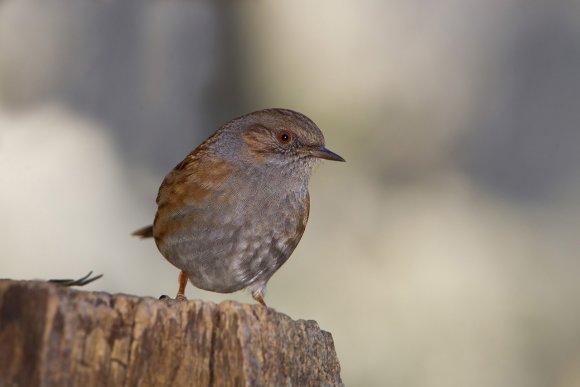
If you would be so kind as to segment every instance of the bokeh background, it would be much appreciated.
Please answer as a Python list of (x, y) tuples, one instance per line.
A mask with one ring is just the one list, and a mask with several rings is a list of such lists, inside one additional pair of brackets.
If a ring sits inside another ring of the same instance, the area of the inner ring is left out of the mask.
[[(271, 279), (267, 300), (272, 307), (295, 318), (314, 319), (333, 335), (347, 386), (580, 386), (580, 53), (580, 5), (578, 1), (477, 0), (341, 1), (191, 1), (0, 0), (0, 276), (19, 279), (76, 278), (91, 270), (105, 275), (89, 289), (156, 297), (175, 292), (178, 271), (162, 259), (152, 242), (130, 238), (130, 231), (152, 222), (156, 192), (163, 176), (193, 148), (228, 119), (265, 107), (287, 107), (306, 113), (323, 129), (329, 147), (347, 159), (347, 164), (324, 162), (315, 172), (311, 185), (311, 219), (303, 240), (288, 263)], [(218, 295), (188, 288), (188, 296), (217, 302), (229, 298), (252, 303), (249, 294)]]

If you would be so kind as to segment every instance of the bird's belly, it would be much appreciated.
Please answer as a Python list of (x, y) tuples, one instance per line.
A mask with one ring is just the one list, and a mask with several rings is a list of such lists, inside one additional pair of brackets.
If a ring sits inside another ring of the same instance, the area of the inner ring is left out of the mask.
[(210, 227), (199, 228), (199, 223), (182, 218), (181, 223), (185, 225), (179, 231), (174, 228), (170, 234), (156, 240), (160, 251), (165, 258), (178, 268), (186, 272), (193, 285), (199, 288), (215, 292), (228, 293), (240, 290), (256, 283), (265, 283), (288, 258), (296, 246), (303, 232), (302, 216), (283, 216), (268, 214), (262, 214), (268, 219), (277, 219), (267, 222), (258, 217), (254, 217), (255, 222), (248, 221), (248, 217), (236, 217), (220, 224), (215, 223)]
[[(256, 282), (267, 281), (276, 270), (286, 261), (293, 249), (285, 248), (288, 244), (286, 240), (281, 240), (274, 237), (274, 229), (267, 233), (259, 235), (254, 234), (251, 229), (228, 230), (223, 228), (206, 232), (185, 235), (174, 241), (167, 241), (160, 249), (165, 257), (174, 265), (187, 273), (192, 284), (199, 288), (215, 292), (228, 293), (243, 289)], [(213, 239), (213, 243), (206, 242)]]

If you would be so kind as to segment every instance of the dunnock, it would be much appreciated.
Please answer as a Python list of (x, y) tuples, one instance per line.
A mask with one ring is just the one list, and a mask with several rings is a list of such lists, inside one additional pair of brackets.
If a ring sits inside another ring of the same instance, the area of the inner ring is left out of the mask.
[(309, 198), (308, 185), (311, 173), (318, 159), (345, 161), (342, 157), (326, 149), (322, 132), (310, 119), (300, 113), (285, 109), (265, 109), (248, 114), (228, 122), (194, 150), (167, 175), (160, 187), (157, 199), (158, 208), (153, 225), (135, 231), (133, 235), (154, 238), (160, 252), (168, 261), (181, 270), (177, 299), (185, 299), (184, 292), (188, 279), (198, 288), (223, 293), (228, 293), (248, 288), (254, 299), (265, 306), (264, 295), (268, 280), (287, 260), (301, 239), (309, 217)]

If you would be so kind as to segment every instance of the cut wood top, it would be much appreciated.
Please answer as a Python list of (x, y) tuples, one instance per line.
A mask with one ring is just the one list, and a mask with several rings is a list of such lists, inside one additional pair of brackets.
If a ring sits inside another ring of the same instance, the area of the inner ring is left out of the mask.
[(320, 329), (315, 321), (294, 320), (269, 308), (228, 301), (218, 304), (193, 300), (184, 302), (166, 301), (119, 294), (81, 291), (61, 287), (45, 282), (0, 280), (0, 385), (31, 386), (138, 386), (323, 385), (341, 385), (340, 368), (331, 334)]

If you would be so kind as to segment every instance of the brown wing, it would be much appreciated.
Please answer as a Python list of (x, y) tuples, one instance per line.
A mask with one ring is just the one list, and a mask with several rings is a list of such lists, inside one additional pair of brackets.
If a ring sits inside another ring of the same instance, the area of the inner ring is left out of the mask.
[(167, 233), (171, 233), (187, 226), (187, 222), (194, 219), (182, 219), (178, 222), (173, 221), (185, 208), (206, 207), (208, 203), (212, 201), (220, 190), (222, 183), (231, 175), (233, 168), (230, 162), (208, 153), (202, 145), (189, 155), (166, 176), (160, 187), (157, 199), (158, 208), (153, 227), (153, 234), (156, 239), (161, 238)]

